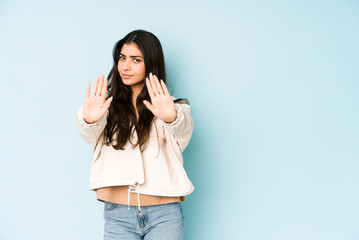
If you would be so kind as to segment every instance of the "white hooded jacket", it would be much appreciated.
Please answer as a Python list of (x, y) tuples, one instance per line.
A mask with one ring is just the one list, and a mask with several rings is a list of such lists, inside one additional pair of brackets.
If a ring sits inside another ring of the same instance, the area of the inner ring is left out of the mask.
[[(79, 132), (82, 138), (94, 148), (93, 162), (90, 168), (90, 180), (89, 187), (91, 191), (102, 187), (128, 185), (131, 186), (133, 192), (150, 195), (163, 196), (184, 196), (190, 194), (194, 188), (183, 167), (183, 160), (182, 153), (190, 141), (193, 129), (193, 124), (190, 106), (186, 104), (175, 103), (175, 108), (177, 113), (177, 117), (175, 121), (169, 124), (155, 117), (150, 130), (149, 142), (145, 150), (141, 153), (139, 146), (133, 147), (128, 141), (123, 150), (117, 150), (110, 146), (103, 145), (103, 136), (100, 137), (107, 123), (107, 119), (108, 111), (100, 121), (90, 124), (86, 123), (83, 118), (83, 109), (81, 108), (77, 111), (76, 121)], [(132, 142), (136, 142), (137, 135), (135, 131), (132, 137)]]

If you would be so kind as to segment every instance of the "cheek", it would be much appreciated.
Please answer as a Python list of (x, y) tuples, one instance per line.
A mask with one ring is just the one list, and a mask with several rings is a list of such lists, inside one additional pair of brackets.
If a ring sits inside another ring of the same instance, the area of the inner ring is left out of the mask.
[(143, 65), (141, 66), (139, 66), (137, 70), (137, 71), (141, 76), (145, 77), (145, 71), (146, 73), (145, 66)]

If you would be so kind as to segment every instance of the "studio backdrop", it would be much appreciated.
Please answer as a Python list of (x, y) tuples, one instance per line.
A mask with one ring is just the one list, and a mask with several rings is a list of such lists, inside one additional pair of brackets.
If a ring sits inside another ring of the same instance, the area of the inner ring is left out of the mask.
[(154, 33), (160, 40), (164, 49), (170, 93), (175, 97), (187, 98), (190, 102), (195, 127), (190, 144), (184, 153), (184, 166), (196, 189), (182, 205), (185, 216), (185, 240), (211, 239), (276, 240), (359, 240), (359, 93), (359, 2), (354, 0), (334, 1), (263, 1), (258, 0), (220, 1), (82, 1), (1, 0), (0, 5), (0, 109), (1, 113), (0, 124), (0, 240), (52, 240), (75, 239), (98, 240), (103, 236), (103, 205), (88, 188), (89, 169), (92, 159), (92, 148), (79, 137), (75, 124), (75, 113), (84, 100), (86, 84), (101, 73), (108, 74), (112, 66), (112, 51), (114, 44), (132, 30), (143, 29)]

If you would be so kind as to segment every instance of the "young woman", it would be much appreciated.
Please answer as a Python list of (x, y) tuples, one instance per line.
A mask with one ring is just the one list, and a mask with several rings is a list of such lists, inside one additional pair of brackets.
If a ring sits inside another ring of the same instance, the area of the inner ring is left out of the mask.
[(180, 99), (175, 100), (170, 94), (166, 86), (166, 76), (163, 52), (161, 45), (156, 36), (149, 32), (142, 30), (135, 30), (116, 43), (113, 51), (114, 65), (107, 78), (102, 74), (96, 78), (92, 90), (89, 82), (87, 86), (85, 99), (82, 107), (77, 113), (76, 121), (80, 135), (94, 148), (94, 155), (93, 162), (90, 168), (90, 190), (96, 191), (98, 200), (104, 202), (104, 217), (105, 223), (104, 240), (123, 239), (158, 239), (183, 239), (184, 229), (184, 219), (181, 206), (181, 202), (185, 200), (185, 196), (191, 193), (194, 188), (183, 167), (182, 153), (190, 141), (193, 129), (193, 123), (190, 111), (190, 107), (186, 100)]

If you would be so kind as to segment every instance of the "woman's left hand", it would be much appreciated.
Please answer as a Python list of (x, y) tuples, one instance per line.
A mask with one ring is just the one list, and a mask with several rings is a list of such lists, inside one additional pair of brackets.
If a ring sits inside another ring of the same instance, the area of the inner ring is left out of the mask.
[(146, 84), (151, 100), (152, 104), (146, 100), (143, 101), (147, 108), (157, 117), (166, 123), (170, 123), (176, 120), (177, 114), (175, 108), (173, 99), (169, 93), (168, 89), (163, 81), (159, 81), (157, 77), (150, 72), (149, 78), (150, 79), (146, 78)]

